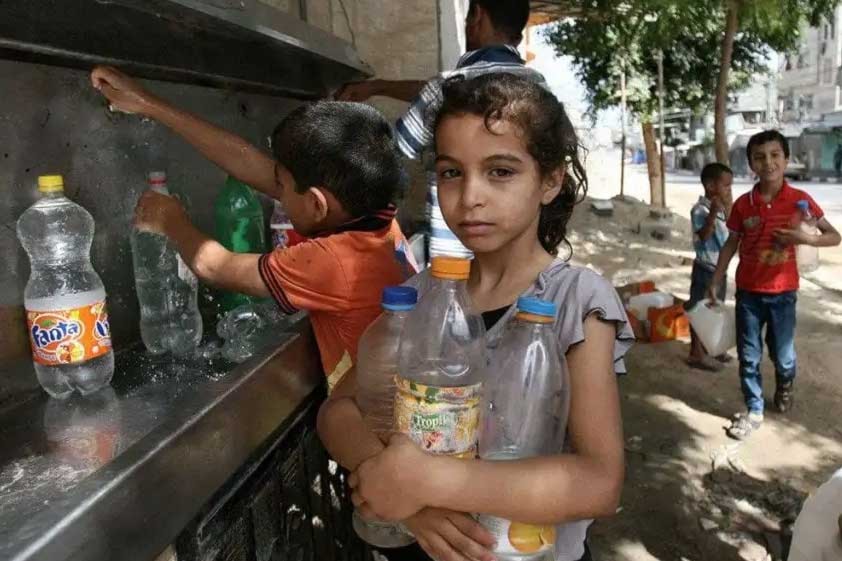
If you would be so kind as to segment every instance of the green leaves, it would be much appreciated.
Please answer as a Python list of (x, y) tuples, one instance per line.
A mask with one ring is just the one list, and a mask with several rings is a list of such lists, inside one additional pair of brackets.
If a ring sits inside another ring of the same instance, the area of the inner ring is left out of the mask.
[[(653, 53), (660, 48), (664, 54), (666, 106), (703, 110), (711, 106), (716, 89), (722, 38), (725, 28), (726, 0), (571, 0), (563, 5), (582, 17), (562, 20), (545, 33), (558, 55), (572, 57), (578, 76), (584, 85), (593, 111), (619, 105), (619, 79), (623, 60), (627, 68), (628, 102), (631, 110), (645, 118), (656, 110), (657, 63)], [(730, 86), (732, 91), (744, 87), (752, 76), (766, 71), (766, 61), (772, 50), (787, 51), (798, 47), (801, 27), (831, 14), (839, 0), (737, 0), (740, 7), (740, 27), (735, 39)]]

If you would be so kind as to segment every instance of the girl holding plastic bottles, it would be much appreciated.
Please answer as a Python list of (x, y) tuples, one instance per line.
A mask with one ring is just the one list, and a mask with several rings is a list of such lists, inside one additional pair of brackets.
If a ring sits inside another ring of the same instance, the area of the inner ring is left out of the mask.
[[(554, 325), (570, 376), (570, 404), (564, 449), (554, 456), (504, 462), (470, 461), (426, 454), (404, 436), (393, 436), (387, 446), (359, 465), (351, 477), (354, 504), (365, 514), (387, 520), (408, 520), (429, 509), (490, 514), (535, 525), (556, 524), (555, 556), (558, 561), (590, 559), (585, 535), (591, 519), (615, 514), (624, 476), (623, 442), (616, 374), (625, 373), (623, 356), (634, 341), (620, 299), (608, 281), (591, 270), (570, 265), (558, 252), (571, 249), (566, 239), (566, 228), (575, 204), (583, 198), (587, 184), (575, 132), (560, 102), (546, 89), (506, 74), (481, 76), (470, 81), (452, 80), (445, 85), (443, 105), (438, 114), (436, 128), (436, 167), (439, 185), (439, 203), (448, 225), (475, 256), (468, 282), (469, 295), (486, 322), (488, 346), (495, 347), (520, 295), (530, 295), (555, 302), (560, 312)], [(494, 559), (486, 534), (467, 527), (463, 533), (416, 533), (420, 545), (437, 560)], [(421, 289), (426, 285), (422, 273), (412, 282)]]

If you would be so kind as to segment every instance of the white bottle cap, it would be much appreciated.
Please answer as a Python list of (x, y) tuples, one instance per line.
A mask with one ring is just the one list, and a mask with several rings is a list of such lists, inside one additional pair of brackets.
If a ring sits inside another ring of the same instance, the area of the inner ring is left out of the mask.
[(148, 183), (150, 188), (160, 193), (169, 194), (167, 187), (167, 179), (166, 172), (162, 171), (153, 171), (148, 173)]

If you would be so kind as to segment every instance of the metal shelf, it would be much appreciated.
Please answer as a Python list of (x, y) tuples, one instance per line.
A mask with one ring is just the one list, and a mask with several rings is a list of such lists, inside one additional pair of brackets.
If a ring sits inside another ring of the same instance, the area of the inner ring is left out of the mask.
[(140, 77), (306, 99), (319, 98), (344, 82), (370, 76), (372, 72), (349, 43), (276, 9), (255, 0), (25, 0), (0, 3), (0, 58), (4, 58), (88, 69), (98, 63), (118, 66)]

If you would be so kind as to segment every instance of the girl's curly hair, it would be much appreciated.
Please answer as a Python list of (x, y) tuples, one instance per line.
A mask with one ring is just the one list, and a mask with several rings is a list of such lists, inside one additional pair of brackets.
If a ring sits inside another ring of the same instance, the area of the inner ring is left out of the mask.
[(575, 205), (583, 200), (587, 192), (587, 179), (585, 169), (579, 158), (580, 147), (575, 130), (563, 107), (553, 94), (535, 82), (506, 73), (491, 73), (468, 80), (461, 76), (450, 77), (443, 84), (443, 102), (435, 117), (435, 128), (447, 116), (457, 114), (472, 114), (484, 117), (487, 129), (492, 132), (493, 122), (503, 120), (512, 122), (521, 129), (528, 152), (538, 163), (541, 175), (545, 177), (563, 165), (565, 171), (562, 189), (552, 202), (542, 207), (538, 227), (538, 237), (541, 244), (550, 254), (557, 255), (559, 245), (565, 244), (569, 255), (573, 252), (566, 237), (567, 225)]

